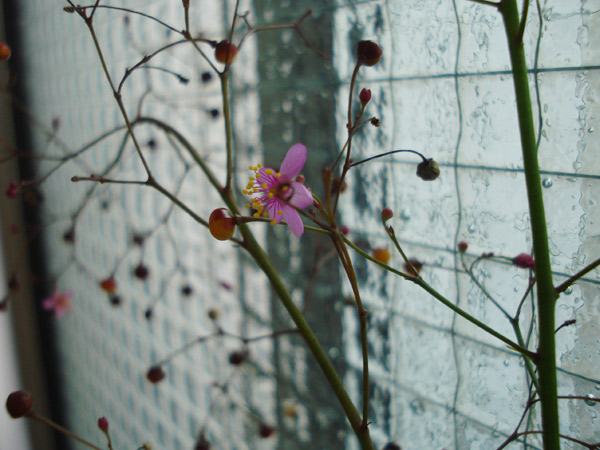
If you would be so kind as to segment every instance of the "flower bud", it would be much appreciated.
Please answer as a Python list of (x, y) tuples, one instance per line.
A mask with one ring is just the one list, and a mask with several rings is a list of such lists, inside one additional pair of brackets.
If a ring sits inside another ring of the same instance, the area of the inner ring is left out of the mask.
[(146, 375), (146, 378), (152, 383), (157, 383), (164, 379), (166, 375), (164, 371), (161, 366), (152, 366), (148, 371)]
[(468, 248), (468, 243), (464, 241), (462, 241), (458, 243), (457, 247), (459, 252), (462, 253), (466, 252), (466, 251)]
[(401, 450), (401, 447), (395, 443), (393, 442), (388, 442), (383, 449), (384, 450)]
[(22, 417), (31, 411), (32, 407), (33, 407), (34, 399), (32, 395), (26, 391), (20, 390), (11, 393), (8, 397), (6, 401), (6, 406), (7, 410), (11, 417), (18, 418)]
[(383, 209), (381, 213), (382, 220), (385, 222), (392, 218), (393, 216), (393, 211), (388, 207), (387, 207)]
[(0, 42), (0, 60), (5, 61), (9, 59), (11, 55), (11, 48), (6, 43), (2, 42)]
[(17, 182), (13, 181), (9, 185), (5, 193), (8, 198), (13, 198), (17, 197), (18, 193), (19, 186)]
[(106, 433), (108, 430), (109, 425), (108, 420), (104, 417), (100, 417), (98, 420), (98, 426), (100, 429), (101, 430)]
[(528, 269), (534, 269), (535, 267), (535, 261), (533, 257), (527, 254), (522, 253), (513, 258), (512, 263), (518, 267)]
[(134, 275), (138, 278), (142, 280), (144, 280), (148, 277), (149, 273), (149, 271), (147, 267), (142, 263), (139, 264), (139, 265), (135, 267), (134, 271)]
[(370, 124), (375, 127), (379, 127), (381, 126), (381, 122), (378, 118), (374, 117), (370, 119)]
[(378, 63), (381, 58), (382, 54), (382, 50), (380, 46), (374, 42), (369, 40), (363, 40), (358, 43), (357, 48), (357, 58), (360, 63), (369, 66), (373, 66)]
[(417, 166), (417, 173), (416, 171), (417, 176), (426, 181), (432, 181), (438, 178), (440, 174), (440, 170), (439, 166), (436, 161), (430, 158), (423, 161)]
[(391, 256), (390, 252), (385, 248), (379, 248), (374, 250), (373, 251), (373, 257), (378, 261), (385, 264), (390, 260)]
[(371, 91), (372, 90), (364, 88), (360, 91), (359, 98), (362, 105), (362, 106), (366, 106), (366, 104), (370, 101), (372, 96)]
[(262, 438), (267, 438), (274, 434), (275, 433), (275, 429), (271, 426), (263, 423), (261, 423), (259, 427), (259, 433)]
[(224, 40), (216, 44), (215, 51), (215, 57), (219, 62), (224, 63), (231, 63), (236, 55), (238, 50), (236, 46), (228, 41)]
[(230, 212), (225, 208), (218, 208), (212, 212), (209, 218), (209, 230), (212, 236), (217, 239), (222, 241), (230, 239), (233, 235), (235, 231), (236, 225), (235, 221)]
[(99, 284), (102, 290), (109, 294), (113, 294), (116, 292), (117, 288), (117, 284), (114, 278), (110, 277), (101, 281)]
[(350, 229), (346, 226), (342, 226), (340, 229), (340, 232), (345, 236), (346, 236), (350, 233)]
[(229, 362), (231, 365), (238, 366), (242, 364), (247, 361), (249, 355), (248, 351), (240, 351), (236, 352), (232, 352), (229, 356)]
[(409, 265), (405, 263), (404, 266), (405, 271), (410, 275), (417, 277), (421, 270), (423, 265), (419, 260), (412, 258), (408, 260), (414, 269), (414, 272)]

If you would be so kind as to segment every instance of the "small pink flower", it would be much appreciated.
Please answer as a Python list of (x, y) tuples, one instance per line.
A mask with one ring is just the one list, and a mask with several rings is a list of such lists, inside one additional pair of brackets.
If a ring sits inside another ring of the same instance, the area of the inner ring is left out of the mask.
[(253, 217), (267, 216), (271, 218), (271, 224), (280, 223), (283, 218), (294, 235), (299, 236), (303, 234), (304, 226), (295, 208), (302, 209), (314, 204), (311, 192), (302, 183), (292, 180), (299, 174), (305, 163), (307, 155), (307, 150), (305, 146), (299, 143), (292, 146), (288, 151), (283, 161), (279, 173), (270, 168), (264, 168), (260, 165), (249, 169), (254, 171), (255, 175), (250, 177), (250, 181), (243, 192), (246, 195), (259, 195), (251, 199), (252, 207), (257, 210)]
[(535, 261), (533, 257), (527, 254), (523, 253), (522, 253), (513, 258), (512, 263), (518, 267), (528, 269), (534, 269), (535, 267)]
[(43, 308), (48, 311), (53, 311), (56, 317), (61, 317), (63, 316), (72, 309), (71, 299), (73, 295), (71, 291), (60, 292), (55, 290), (52, 295), (44, 300), (42, 304)]

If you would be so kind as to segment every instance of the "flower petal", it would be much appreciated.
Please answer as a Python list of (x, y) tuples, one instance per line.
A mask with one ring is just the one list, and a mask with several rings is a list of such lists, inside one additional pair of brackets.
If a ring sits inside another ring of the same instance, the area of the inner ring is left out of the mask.
[(291, 197), (289, 198), (288, 203), (293, 206), (297, 208), (302, 209), (307, 207), (313, 203), (313, 199), (312, 194), (304, 185), (298, 182), (292, 182), (291, 186), (293, 193)]
[(303, 144), (297, 143), (289, 149), (282, 163), (279, 171), (281, 175), (280, 179), (280, 183), (289, 181), (293, 178), (300, 172), (304, 165), (307, 157), (307, 149)]
[(303, 234), (304, 228), (303, 223), (296, 210), (286, 204), (283, 209), (283, 216), (289, 228), (295, 236), (299, 237)]
[(279, 198), (274, 198), (268, 203), (267, 210), (271, 219), (275, 219), (276, 223), (280, 223), (282, 219), (282, 214), (278, 214), (278, 211), (283, 211), (286, 206)]

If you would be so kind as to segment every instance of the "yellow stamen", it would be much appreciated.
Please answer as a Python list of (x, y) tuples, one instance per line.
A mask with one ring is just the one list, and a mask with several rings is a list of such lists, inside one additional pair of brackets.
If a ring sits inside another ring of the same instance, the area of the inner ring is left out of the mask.
[(264, 166), (262, 164), (258, 164), (257, 166), (258, 168), (262, 168)]
[(283, 211), (281, 210), (277, 212), (278, 215), (282, 215), (283, 213)]
[(269, 198), (273, 198), (274, 196), (275, 195), (271, 192), (269, 192), (268, 196)]
[(263, 174), (260, 173), (256, 173), (256, 178), (258, 178)]
[(258, 213), (254, 213), (253, 216), (255, 218), (259, 218), (260, 216), (261, 215), (257, 212)]
[(249, 170), (254, 170), (254, 168), (251, 164), (249, 167)]
[(242, 191), (244, 195), (249, 195), (247, 190), (244, 190)]
[(269, 214), (267, 214), (269, 213), (265, 211), (263, 214), (264, 217), (268, 217)]
[(269, 223), (272, 225), (276, 225), (277, 221), (276, 223), (276, 219), (274, 219)]
[(271, 169), (267, 169), (266, 171), (265, 169), (265, 173), (267, 173), (267, 174), (272, 176), (274, 173), (275, 172)]
[(282, 190), (285, 191), (289, 190), (288, 189), (288, 186), (283, 186)]
[(276, 177), (279, 178), (280, 178), (281, 174), (278, 172), (277, 174), (276, 172)]
[(263, 189), (267, 189), (268, 187), (267, 183), (263, 183), (262, 185)]
[(246, 206), (244, 207), (250, 208), (250, 204), (248, 203), (244, 205)]

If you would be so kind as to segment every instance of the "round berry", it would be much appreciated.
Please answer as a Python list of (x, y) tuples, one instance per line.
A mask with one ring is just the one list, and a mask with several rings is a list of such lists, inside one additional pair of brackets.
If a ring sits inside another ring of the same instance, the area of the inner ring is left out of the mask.
[(30, 412), (33, 406), (34, 400), (33, 396), (28, 392), (23, 390), (19, 390), (11, 393), (8, 397), (6, 403), (6, 407), (9, 414), (14, 418), (19, 418), (25, 415)]
[(231, 63), (237, 53), (238, 49), (235, 45), (230, 43), (229, 41), (223, 40), (216, 45), (215, 50), (215, 57), (219, 62), (224, 63)]
[(230, 212), (225, 208), (218, 208), (212, 212), (209, 218), (209, 229), (212, 236), (219, 240), (228, 240), (233, 236), (236, 226), (235, 221)]
[(164, 379), (166, 375), (164, 371), (161, 366), (152, 366), (148, 371), (146, 375), (146, 378), (152, 383), (157, 383)]

